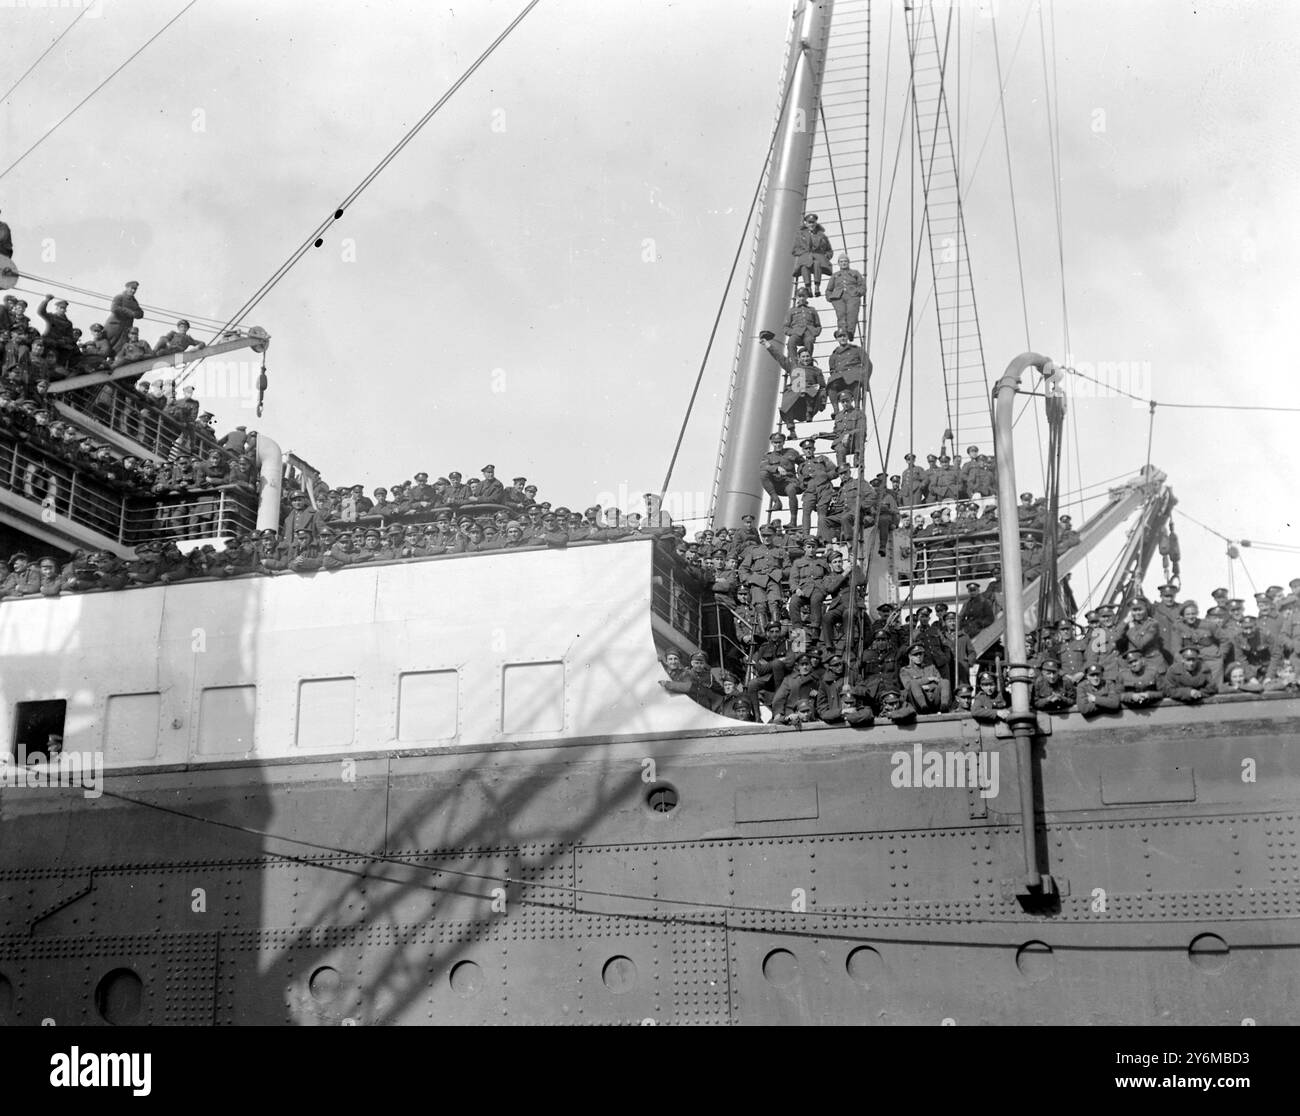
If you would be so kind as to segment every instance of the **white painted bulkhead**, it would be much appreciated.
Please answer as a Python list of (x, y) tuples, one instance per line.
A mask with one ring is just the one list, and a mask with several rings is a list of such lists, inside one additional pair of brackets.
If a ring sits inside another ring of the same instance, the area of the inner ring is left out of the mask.
[(648, 540), (440, 558), (357, 567), (305, 576), (286, 574), (4, 602), (0, 612), (0, 747), (14, 750), (17, 702), (67, 700), (64, 751), (103, 752), (107, 767), (267, 759), (704, 730), (736, 726), (683, 696), (666, 693), (651, 631), (651, 544)]

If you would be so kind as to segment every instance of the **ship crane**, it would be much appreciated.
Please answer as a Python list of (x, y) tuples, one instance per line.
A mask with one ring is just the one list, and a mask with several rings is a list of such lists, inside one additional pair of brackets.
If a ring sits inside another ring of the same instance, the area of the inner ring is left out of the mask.
[(49, 394), (59, 394), (135, 377), (169, 368), (178, 368), (214, 356), (247, 348), (258, 354), (264, 353), (270, 342), (270, 335), (259, 327), (252, 327), (242, 335), (221, 340), (202, 349), (160, 356), (152, 356), (143, 360), (128, 363), (108, 370), (77, 375), (49, 384)]
[[(1107, 503), (1078, 529), (1079, 542), (1057, 558), (1057, 579), (1073, 570), (1106, 538), (1139, 508), (1141, 515), (1130, 536), (1103, 598), (1104, 602), (1118, 605), (1126, 603), (1136, 595), (1146, 570), (1156, 552), (1161, 530), (1177, 500), (1166, 483), (1166, 473), (1147, 465), (1132, 477), (1110, 490)], [(1028, 631), (1037, 627), (1038, 607), (1042, 577), (1036, 577), (1026, 584), (1023, 591), (1025, 624)], [(993, 624), (981, 631), (972, 641), (977, 654), (982, 655), (1001, 639), (1005, 630), (1006, 612), (1000, 612)]]

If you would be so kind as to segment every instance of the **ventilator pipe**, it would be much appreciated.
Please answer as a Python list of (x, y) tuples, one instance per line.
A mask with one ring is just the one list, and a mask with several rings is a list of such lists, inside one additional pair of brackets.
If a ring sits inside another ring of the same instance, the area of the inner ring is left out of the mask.
[(1036, 891), (1042, 884), (1033, 792), (1032, 743), (1037, 724), (1029, 703), (1032, 673), (1027, 664), (1022, 571), (1017, 504), (1017, 490), (1012, 432), (1014, 403), (1022, 375), (1028, 367), (1038, 368), (1045, 376), (1056, 370), (1050, 358), (1028, 351), (1013, 359), (993, 390), (995, 459), (998, 480), (999, 528), (1005, 624), (1004, 645), (1007, 654), (1010, 707), (1008, 721), (1015, 737), (1019, 784), (1025, 869), (1021, 885)]
[(278, 533), (280, 526), (281, 492), (283, 473), (283, 453), (277, 442), (259, 432), (257, 436), (257, 456), (259, 476), (259, 500), (256, 525), (259, 532), (268, 529)]

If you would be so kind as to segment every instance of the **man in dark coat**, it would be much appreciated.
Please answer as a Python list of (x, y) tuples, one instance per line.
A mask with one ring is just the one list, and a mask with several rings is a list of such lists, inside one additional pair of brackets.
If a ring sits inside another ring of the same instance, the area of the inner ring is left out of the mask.
[(135, 321), (143, 318), (144, 314), (135, 296), (138, 289), (139, 283), (133, 280), (126, 284), (123, 291), (113, 299), (109, 315), (105, 323), (105, 332), (115, 354), (119, 352), (128, 340), (129, 331)]
[(182, 353), (191, 347), (201, 349), (205, 348), (205, 343), (191, 337), (188, 332), (191, 324), (186, 320), (181, 318), (176, 324), (176, 329), (167, 333), (160, 338), (154, 349), (154, 355), (165, 356), (178, 353)]
[(827, 287), (826, 296), (836, 311), (838, 328), (844, 331), (848, 340), (852, 339), (856, 330), (861, 305), (867, 289), (863, 275), (849, 267), (849, 256), (841, 254), (838, 260), (839, 269), (833, 275)]
[(872, 372), (872, 364), (864, 349), (852, 343), (851, 333), (839, 328), (834, 335), (838, 342), (837, 348), (831, 353), (828, 362), (829, 373), (827, 386), (832, 404), (833, 415), (839, 415), (838, 401), (841, 392), (848, 391), (855, 394), (859, 386), (865, 384), (869, 385)]
[(495, 469), (493, 465), (483, 466), (481, 471), (484, 476), (478, 494), (478, 502), (485, 503), (504, 503), (505, 488), (501, 481), (495, 477)]
[(56, 300), (50, 305), (54, 295), (46, 294), (38, 306), (37, 313), (47, 324), (43, 336), (45, 347), (54, 354), (59, 364), (70, 369), (75, 368), (80, 356), (74, 327), (67, 316), (67, 300)]
[[(808, 305), (807, 293), (800, 291), (783, 324), (783, 331), (787, 339), (787, 359), (793, 363), (801, 349), (805, 349), (811, 354), (816, 340), (822, 329), (820, 318), (816, 310)], [(769, 350), (776, 356), (775, 345), (769, 345)]]
[(806, 215), (790, 252), (795, 258), (796, 265), (792, 274), (807, 286), (811, 280), (815, 295), (820, 296), (822, 273), (830, 273), (833, 250), (823, 227), (819, 223), (817, 214), (810, 213)]
[(308, 530), (312, 539), (318, 537), (326, 524), (318, 511), (310, 507), (307, 493), (299, 490), (294, 492), (291, 497), (291, 509), (284, 519), (281, 527), (280, 538), (287, 540), (294, 539), (299, 528)]

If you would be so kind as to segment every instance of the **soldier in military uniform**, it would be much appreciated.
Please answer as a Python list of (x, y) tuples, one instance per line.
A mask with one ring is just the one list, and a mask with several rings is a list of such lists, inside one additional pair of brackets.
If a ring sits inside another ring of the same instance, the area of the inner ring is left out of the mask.
[(1108, 677), (1117, 677), (1121, 665), (1121, 661), (1117, 645), (1117, 632), (1115, 628), (1113, 614), (1109, 617), (1103, 609), (1098, 609), (1096, 622), (1090, 623), (1085, 638), (1088, 644), (1084, 654), (1085, 666), (1098, 665)]
[(794, 665), (794, 655), (790, 652), (787, 642), (782, 636), (780, 623), (772, 621), (765, 630), (765, 638), (750, 652), (749, 663), (754, 673), (745, 687), (750, 694), (775, 691), (784, 681), (787, 670)]
[[(877, 532), (878, 554), (881, 558), (886, 556), (892, 533), (898, 522), (898, 503), (896, 493), (885, 486), (886, 475), (882, 473), (870, 482), (873, 488), (872, 501), (872, 515)], [(898, 477), (890, 478), (897, 484)]]
[(1189, 643), (1181, 647), (1177, 660), (1163, 676), (1161, 688), (1166, 696), (1184, 703), (1195, 704), (1218, 692), (1219, 682), (1213, 678), (1211, 670), (1202, 660), (1195, 644)]
[(836, 476), (836, 469), (826, 457), (816, 454), (816, 439), (808, 438), (799, 443), (805, 455), (796, 469), (795, 493), (801, 496), (803, 509), (802, 528), (804, 533), (810, 533), (812, 513), (816, 510), (818, 517), (818, 537), (826, 541), (831, 535), (829, 508), (836, 495), (833, 482)]
[(854, 336), (863, 299), (867, 290), (866, 282), (861, 273), (849, 267), (849, 257), (842, 254), (838, 260), (838, 269), (832, 276), (826, 291), (826, 297), (835, 309), (838, 327), (850, 341)]
[(161, 357), (184, 352), (190, 348), (202, 349), (206, 347), (205, 343), (191, 337), (188, 332), (190, 324), (186, 319), (179, 319), (176, 324), (176, 328), (161, 337), (154, 349), (154, 355)]
[(1036, 710), (1054, 713), (1063, 712), (1075, 703), (1076, 687), (1062, 675), (1059, 661), (1054, 658), (1044, 658), (1031, 690), (1031, 707)]
[(454, 509), (471, 501), (471, 495), (469, 486), (462, 483), (462, 474), (457, 471), (453, 471), (448, 474), (449, 480), (448, 488), (443, 498), (444, 503)]
[(1152, 609), (1152, 614), (1159, 627), (1164, 648), (1168, 650), (1171, 662), (1174, 652), (1174, 631), (1181, 618), (1181, 606), (1176, 599), (1177, 589), (1175, 585), (1167, 583), (1158, 587), (1159, 599)]
[(796, 263), (792, 274), (806, 286), (812, 282), (815, 295), (820, 295), (822, 273), (830, 273), (833, 249), (815, 213), (806, 214), (791, 251)]
[(926, 503), (927, 481), (926, 471), (916, 465), (916, 454), (909, 453), (904, 456), (908, 466), (900, 473), (899, 494), (900, 501), (904, 506), (919, 505)]
[(828, 362), (829, 373), (827, 386), (834, 416), (839, 413), (839, 402), (842, 392), (849, 391), (856, 399), (858, 388), (863, 385), (869, 386), (872, 370), (871, 360), (861, 347), (851, 343), (850, 336), (842, 328), (834, 334), (839, 343), (830, 356)]
[(810, 549), (791, 560), (787, 573), (788, 588), (790, 595), (787, 608), (790, 617), (799, 617), (804, 606), (809, 609), (811, 625), (820, 632), (823, 618), (823, 604), (826, 598), (830, 566), (823, 551)]
[(511, 486), (504, 491), (502, 501), (515, 510), (523, 509), (530, 500), (525, 494), (526, 478), (521, 476), (513, 478)]
[(306, 529), (314, 540), (326, 525), (319, 512), (309, 507), (307, 494), (301, 490), (293, 491), (290, 501), (291, 506), (281, 525), (280, 536), (287, 540), (294, 538), (298, 529)]
[(80, 357), (73, 325), (67, 317), (67, 300), (55, 300), (51, 309), (52, 294), (46, 294), (37, 308), (37, 313), (47, 324), (42, 336), (46, 349), (54, 354), (57, 362), (71, 371), (75, 369)]
[(765, 606), (772, 622), (779, 623), (782, 618), (781, 589), (785, 565), (785, 551), (773, 545), (772, 532), (765, 527), (760, 533), (759, 543), (748, 546), (740, 559), (739, 570), (751, 601), (760, 614)]
[(104, 325), (106, 336), (115, 354), (120, 353), (128, 340), (132, 322), (143, 318), (144, 313), (135, 297), (139, 286), (138, 282), (133, 280), (126, 283), (123, 292), (113, 298), (109, 315)]
[[(811, 355), (816, 340), (822, 329), (820, 318), (816, 310), (808, 305), (807, 293), (801, 293), (796, 296), (795, 303), (789, 311), (783, 324), (783, 333), (786, 337), (786, 355), (789, 362), (794, 363), (800, 349), (806, 349)], [(779, 351), (774, 341), (763, 343), (775, 357)]]
[(966, 587), (967, 598), (962, 603), (962, 609), (958, 616), (958, 623), (962, 630), (973, 639), (997, 619), (996, 606), (979, 592), (979, 581), (972, 581)]
[(841, 471), (846, 469), (852, 455), (852, 464), (855, 468), (861, 464), (861, 453), (865, 446), (868, 435), (868, 427), (865, 413), (857, 407), (853, 394), (848, 391), (841, 391), (838, 396), (840, 407), (833, 426), (833, 443), (837, 466)]
[(992, 460), (986, 455), (981, 454), (978, 447), (973, 445), (968, 448), (968, 458), (961, 471), (961, 485), (966, 497), (987, 496), (996, 494), (997, 485), (996, 474)]
[(1174, 626), (1172, 651), (1178, 661), (1183, 658), (1183, 651), (1189, 648), (1195, 650), (1198, 666), (1204, 667), (1211, 675), (1216, 688), (1222, 682), (1223, 670), (1223, 652), (1218, 634), (1214, 628), (1200, 618), (1198, 604), (1194, 601), (1186, 601), (1181, 606), (1179, 622)]
[(1071, 517), (1067, 514), (1060, 516), (1057, 532), (1057, 547), (1058, 553), (1063, 553), (1080, 542), (1080, 535), (1073, 529)]
[(802, 459), (796, 450), (785, 448), (785, 436), (776, 432), (768, 438), (772, 448), (764, 457), (760, 470), (764, 489), (772, 499), (768, 511), (782, 511), (781, 498), (788, 497), (792, 522), (798, 517), (797, 472)]
[(112, 367), (117, 368), (129, 364), (144, 360), (153, 355), (153, 351), (147, 342), (141, 339), (137, 328), (132, 327), (124, 334), (121, 344), (115, 348), (116, 355), (112, 363)]
[(952, 466), (950, 457), (946, 454), (941, 454), (937, 468), (930, 469), (927, 479), (927, 488), (931, 502), (939, 502), (956, 499), (960, 492), (960, 476), (956, 468)]
[(482, 468), (483, 478), (478, 494), (478, 501), (484, 503), (502, 503), (505, 492), (504, 485), (495, 476), (495, 467), (491, 464)]
[(1166, 670), (1172, 657), (1167, 651), (1161, 626), (1152, 614), (1149, 602), (1142, 598), (1135, 598), (1131, 604), (1129, 619), (1121, 627), (1118, 633), (1118, 643), (1124, 648), (1126, 660), (1129, 649), (1139, 651), (1154, 673), (1159, 674)]
[(813, 361), (810, 347), (798, 351), (797, 363), (793, 364), (781, 354), (773, 340), (768, 340), (761, 342), (769, 353), (781, 366), (787, 375), (779, 406), (781, 420), (787, 427), (792, 438), (796, 436), (795, 423), (812, 419), (824, 408), (826, 400), (825, 379), (823, 374)]

